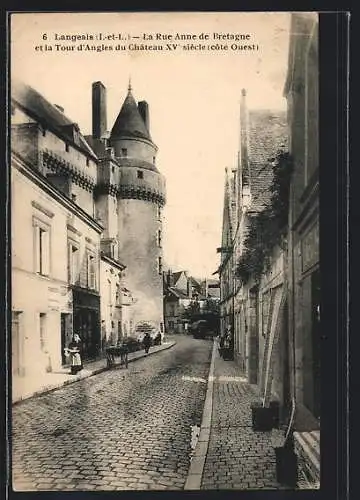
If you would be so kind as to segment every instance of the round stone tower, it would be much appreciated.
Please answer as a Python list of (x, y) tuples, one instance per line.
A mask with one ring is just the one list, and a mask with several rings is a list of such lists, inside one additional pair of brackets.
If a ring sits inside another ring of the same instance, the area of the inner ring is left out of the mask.
[(155, 163), (156, 159), (157, 147), (152, 140), (149, 128), (149, 113), (148, 104), (144, 101), (136, 103), (129, 84), (128, 93), (111, 131), (109, 145), (113, 148), (115, 157), (119, 168), (117, 205), (118, 217), (118, 252), (119, 258), (127, 267), (126, 275), (129, 287), (135, 298), (135, 302), (132, 306), (133, 329), (139, 322), (147, 322), (151, 323), (163, 332), (163, 318), (162, 239), (162, 208), (165, 203), (165, 180), (156, 167)]

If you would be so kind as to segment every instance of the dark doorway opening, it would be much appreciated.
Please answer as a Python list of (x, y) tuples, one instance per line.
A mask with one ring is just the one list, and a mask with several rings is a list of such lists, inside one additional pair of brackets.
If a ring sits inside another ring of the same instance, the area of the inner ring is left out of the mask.
[(61, 313), (61, 354), (62, 364), (65, 365), (67, 361), (65, 356), (64, 349), (66, 347), (67, 347), (71, 340), (72, 334), (72, 318), (71, 314), (67, 313)]

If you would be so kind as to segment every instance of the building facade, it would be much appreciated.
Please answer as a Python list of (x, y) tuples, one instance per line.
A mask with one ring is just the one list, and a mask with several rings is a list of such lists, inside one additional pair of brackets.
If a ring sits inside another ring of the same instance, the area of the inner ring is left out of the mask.
[[(222, 246), (218, 249), (222, 255), (219, 269), (221, 288), (221, 331), (224, 332), (229, 325), (234, 335), (234, 357), (242, 371), (251, 383), (259, 383), (263, 391), (269, 377), (269, 354), (272, 321), (274, 310), (273, 305), (274, 299), (282, 289), (284, 278), (284, 263), (283, 250), (275, 247), (271, 253), (268, 271), (257, 276), (251, 271), (239, 272), (239, 264), (250, 249), (246, 248), (245, 243), (247, 236), (259, 214), (264, 213), (270, 200), (270, 188), (272, 180), (272, 166), (278, 154), (286, 149), (287, 139), (286, 113), (279, 111), (257, 110), (247, 110), (245, 88), (242, 92), (240, 115), (240, 148), (237, 168), (226, 170), (224, 201)], [(277, 380), (279, 391), (283, 378), (280, 373)]]
[(319, 428), (320, 416), (320, 278), (319, 251), (319, 161), (318, 144), (319, 140), (318, 81), (318, 25), (317, 14), (292, 14), (291, 33), (287, 80), (284, 91), (288, 105), (288, 119), (290, 131), (290, 151), (294, 159), (294, 170), (291, 185), (289, 223), (289, 267), (291, 271), (289, 278), (290, 337), (292, 357), (292, 389), (297, 407), (297, 429), (302, 430), (313, 430)]
[(212, 301), (217, 304), (220, 299), (220, 285), (218, 280), (210, 279), (200, 280), (188, 275), (187, 271), (181, 271), (173, 272), (169, 269), (164, 275), (164, 313), (165, 331), (168, 333), (186, 333), (190, 319), (183, 316), (189, 306), (197, 308), (199, 313), (204, 310), (208, 301)]
[(77, 330), (82, 339), (84, 359), (95, 356), (100, 345), (99, 253), (100, 249), (100, 237), (103, 227), (93, 218), (94, 206), (91, 192), (96, 182), (96, 156), (80, 134), (76, 125), (72, 124), (58, 108), (49, 103), (33, 89), (19, 82), (12, 82), (11, 124), (12, 254), (12, 365), (14, 375), (24, 375), (54, 370), (65, 363), (63, 350), (70, 340), (73, 331)]

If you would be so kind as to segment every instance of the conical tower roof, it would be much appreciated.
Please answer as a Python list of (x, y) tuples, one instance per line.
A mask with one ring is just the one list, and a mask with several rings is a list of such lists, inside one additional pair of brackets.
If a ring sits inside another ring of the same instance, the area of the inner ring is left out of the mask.
[(118, 116), (112, 129), (110, 139), (117, 139), (126, 136), (143, 138), (152, 141), (150, 134), (140, 113), (136, 102), (132, 94), (130, 84), (129, 86), (129, 90)]

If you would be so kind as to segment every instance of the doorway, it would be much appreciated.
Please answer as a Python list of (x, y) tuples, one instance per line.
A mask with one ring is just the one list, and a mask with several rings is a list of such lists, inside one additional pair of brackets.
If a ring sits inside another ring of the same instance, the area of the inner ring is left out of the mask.
[(64, 351), (64, 348), (67, 347), (71, 340), (72, 334), (72, 318), (71, 314), (67, 313), (61, 313), (61, 353), (62, 365), (66, 365), (66, 359)]

